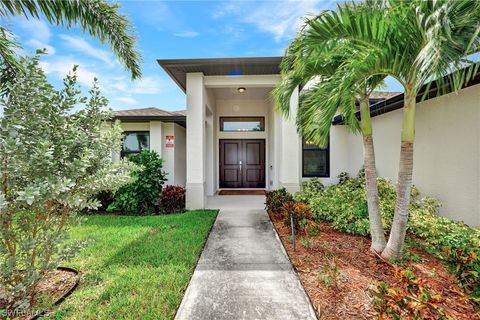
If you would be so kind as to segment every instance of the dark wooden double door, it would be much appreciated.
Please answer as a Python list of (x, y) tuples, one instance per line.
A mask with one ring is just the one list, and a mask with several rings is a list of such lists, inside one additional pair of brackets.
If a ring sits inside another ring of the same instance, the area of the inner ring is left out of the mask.
[(220, 139), (220, 188), (265, 188), (265, 140), (261, 139)]

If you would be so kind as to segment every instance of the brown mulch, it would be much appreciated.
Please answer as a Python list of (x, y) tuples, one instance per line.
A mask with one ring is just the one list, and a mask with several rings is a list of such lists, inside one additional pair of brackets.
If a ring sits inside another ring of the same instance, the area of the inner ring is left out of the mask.
[[(21, 319), (31, 319), (34, 315), (43, 311), (48, 310), (52, 305), (72, 288), (76, 285), (78, 275), (73, 272), (65, 270), (55, 270), (39, 283), (37, 287), (34, 304), (29, 310), (24, 310), (20, 313), (15, 313), (16, 316), (10, 315), (10, 318)], [(0, 310), (4, 310), (5, 306), (2, 305), (2, 301), (0, 301)], [(0, 315), (0, 319), (4, 319), (1, 314)]]
[[(301, 236), (297, 236), (296, 251), (293, 251), (291, 239), (290, 228), (284, 225), (283, 219), (279, 219), (274, 215), (270, 215), (271, 219), (292, 262), (297, 270), (303, 285), (317, 313), (318, 319), (373, 319), (379, 317), (373, 306), (375, 298), (373, 290), (378, 282), (383, 281), (393, 288), (400, 283), (394, 275), (394, 265), (381, 259), (370, 251), (370, 238), (355, 236), (334, 230), (329, 224), (321, 223), (319, 236), (310, 237), (307, 244)], [(402, 267), (413, 269), (418, 278), (424, 279), (430, 288), (441, 295), (442, 299), (437, 305), (444, 310), (447, 315), (454, 319), (480, 319), (480, 315), (475, 313), (474, 305), (465, 297), (465, 293), (457, 284), (455, 278), (438, 259), (431, 254), (415, 248), (407, 248), (409, 252), (420, 256), (420, 262), (404, 261)], [(333, 275), (334, 280), (325, 285), (325, 275)]]

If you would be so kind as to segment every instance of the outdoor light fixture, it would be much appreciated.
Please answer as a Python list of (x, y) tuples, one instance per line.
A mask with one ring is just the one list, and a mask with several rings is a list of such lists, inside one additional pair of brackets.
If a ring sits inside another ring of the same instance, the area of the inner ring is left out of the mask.
[(246, 88), (244, 87), (240, 87), (236, 90), (240, 93), (244, 93), (246, 90)]

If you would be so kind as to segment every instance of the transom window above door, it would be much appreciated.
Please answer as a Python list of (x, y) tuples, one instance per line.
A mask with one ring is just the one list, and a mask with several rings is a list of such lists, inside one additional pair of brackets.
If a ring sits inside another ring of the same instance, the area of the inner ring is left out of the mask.
[(265, 122), (264, 117), (220, 117), (220, 131), (227, 132), (240, 132), (265, 131)]

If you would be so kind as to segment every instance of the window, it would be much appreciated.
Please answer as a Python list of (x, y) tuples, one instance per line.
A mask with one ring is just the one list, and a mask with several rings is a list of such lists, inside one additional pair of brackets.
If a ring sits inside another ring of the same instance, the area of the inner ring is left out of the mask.
[(329, 177), (329, 152), (330, 154), (329, 146), (325, 149), (321, 149), (316, 145), (302, 138), (302, 173), (303, 177)]
[(121, 155), (122, 157), (127, 156), (131, 154), (137, 154), (144, 150), (148, 150), (150, 147), (150, 141), (149, 132), (124, 132), (123, 145)]
[(260, 131), (264, 131), (265, 129), (264, 117), (220, 117), (220, 131), (229, 132), (243, 132)]

